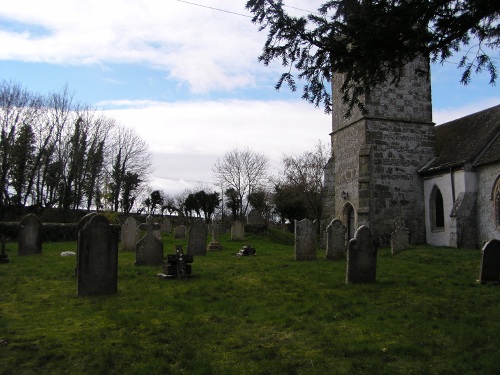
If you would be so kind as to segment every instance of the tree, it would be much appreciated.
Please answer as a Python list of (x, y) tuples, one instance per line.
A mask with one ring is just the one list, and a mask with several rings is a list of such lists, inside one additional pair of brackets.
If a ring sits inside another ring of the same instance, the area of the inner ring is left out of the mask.
[[(115, 126), (115, 132), (112, 136), (110, 151), (111, 167), (109, 174), (109, 180), (108, 187), (110, 191), (111, 206), (113, 211), (118, 211), (120, 207), (120, 197), (122, 196), (124, 187), (124, 179), (127, 173), (136, 174), (139, 184), (135, 185), (133, 190), (127, 192), (129, 199), (136, 199), (139, 189), (140, 184), (146, 182), (148, 173), (150, 172), (151, 164), (151, 157), (148, 150), (147, 144), (131, 129), (120, 126)], [(123, 210), (123, 200), (121, 206)]]
[(288, 185), (284, 183), (275, 184), (273, 199), (275, 212), (280, 218), (281, 224), (284, 224), (287, 220), (292, 223), (296, 220), (301, 220), (305, 218), (307, 214), (307, 208), (305, 203), (301, 196), (301, 193), (298, 187), (292, 185)]
[[(16, 139), (19, 140), (18, 131), (24, 128), (24, 131), (29, 132), (28, 128), (24, 127), (23, 124), (28, 125), (35, 123), (41, 109), (41, 103), (38, 96), (32, 94), (17, 83), (2, 81), (0, 84), (0, 181), (0, 219), (4, 218), (5, 207), (11, 203), (11, 195), (9, 190), (10, 184), (9, 179), (11, 175), (13, 165), (12, 160), (13, 150)], [(23, 189), (18, 186), (16, 190)], [(26, 175), (21, 178), (26, 179)]]
[(226, 199), (225, 203), (226, 207), (230, 210), (232, 216), (232, 220), (237, 220), (240, 218), (241, 206), (241, 202), (240, 197), (237, 191), (233, 188), (228, 188), (224, 193), (227, 199)]
[(283, 157), (282, 162), (284, 169), (283, 175), (285, 181), (284, 185), (294, 186), (296, 194), (302, 199), (307, 210), (307, 215), (310, 219), (320, 221), (322, 217), (322, 213), (324, 189), (323, 181), (324, 175), (324, 168), (328, 160), (328, 149), (319, 142), (313, 151), (308, 151), (296, 156), (291, 155)]
[(260, 25), (260, 30), (268, 29), (267, 39), (259, 60), (268, 65), (275, 60), (279, 60), (287, 70), (276, 83), (277, 90), (285, 83), (295, 92), (297, 86), (292, 71), (293, 67), (299, 72), (297, 77), (306, 81), (302, 97), (317, 106), (322, 105), (327, 113), (331, 112), (330, 82), (333, 73), (345, 74), (340, 88), (344, 101), (349, 104), (349, 112), (356, 105), (363, 110), (363, 103), (358, 99), (366, 90), (390, 79), (394, 84), (399, 81), (402, 67), (419, 56), (430, 57), (432, 62), (445, 62), (454, 54), (458, 52), (462, 55), (459, 66), (462, 70), (461, 83), (469, 84), (472, 72), (489, 71), (491, 85), (496, 82), (497, 71), (494, 59), (490, 56), (500, 45), (500, 26), (498, 20), (500, 9), (496, 0), (325, 0), (317, 13), (312, 13), (304, 17), (294, 17), (284, 12), (283, 0), (248, 0), (246, 6), (254, 15), (253, 22)]
[(270, 197), (268, 191), (260, 187), (247, 196), (249, 202), (252, 207), (260, 213), (263, 217), (268, 218), (270, 217), (271, 211)]
[(267, 177), (267, 170), (269, 162), (266, 156), (247, 149), (242, 150), (234, 149), (228, 152), (222, 157), (217, 159), (213, 169), (217, 181), (226, 189), (233, 189), (239, 200), (240, 204), (237, 210), (236, 215), (241, 218), (247, 213), (249, 203), (246, 197), (253, 192), (263, 184), (263, 180)]

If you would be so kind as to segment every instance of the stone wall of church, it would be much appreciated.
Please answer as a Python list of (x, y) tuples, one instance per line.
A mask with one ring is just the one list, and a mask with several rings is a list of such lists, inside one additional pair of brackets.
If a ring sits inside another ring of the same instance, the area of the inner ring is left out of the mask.
[(335, 215), (328, 219), (338, 218), (345, 221), (343, 209), (347, 203), (351, 204), (357, 213), (359, 206), (358, 188), (359, 176), (359, 152), (365, 143), (365, 126), (364, 122), (360, 121), (332, 134), (332, 141), (334, 153), (334, 165), (333, 169), (335, 185), (334, 187)]
[(434, 130), (432, 124), (427, 123), (423, 124), (387, 121), (369, 120), (367, 124), (367, 137), (372, 147), (372, 164), (370, 226), (372, 231), (384, 235), (392, 232), (394, 219), (399, 216), (404, 218), (410, 231), (410, 242), (415, 243), (425, 243), (425, 213), (423, 184), (417, 170), (434, 156)]
[(430, 68), (427, 59), (417, 59), (403, 68), (403, 77), (396, 86), (388, 81), (371, 90), (365, 102), (368, 117), (381, 118), (418, 123), (428, 123), (432, 122), (432, 106), (431, 99)]
[(483, 243), (492, 239), (496, 239), (500, 240), (500, 227), (496, 227), (495, 206), (494, 208), (495, 201), (493, 195), (495, 184), (500, 178), (500, 165), (496, 164), (479, 168), (477, 172), (479, 184), (478, 183), (477, 198), (478, 233), (478, 247), (482, 247)]

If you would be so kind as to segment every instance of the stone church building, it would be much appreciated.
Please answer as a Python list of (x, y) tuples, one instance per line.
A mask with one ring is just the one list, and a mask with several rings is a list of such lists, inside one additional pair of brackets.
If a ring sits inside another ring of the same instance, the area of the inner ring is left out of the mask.
[[(362, 99), (365, 109), (364, 113), (355, 109), (349, 119), (344, 116), (347, 110), (338, 91), (333, 90), (333, 111), (331, 141), (332, 155), (325, 168), (325, 181), (326, 195), (324, 211), (328, 222), (335, 218), (341, 219), (347, 227), (346, 239), (352, 238), (355, 230), (361, 225), (369, 226), (376, 239), (387, 240), (394, 229), (394, 218), (403, 217), (410, 235), (410, 242), (416, 244), (427, 243), (431, 245), (474, 248), (493, 238), (500, 239), (500, 105), (438, 126), (433, 123), (429, 63), (422, 58), (404, 67), (403, 78), (397, 86), (388, 83), (366, 91)], [(340, 87), (342, 76), (338, 75), (333, 77), (333, 87)]]

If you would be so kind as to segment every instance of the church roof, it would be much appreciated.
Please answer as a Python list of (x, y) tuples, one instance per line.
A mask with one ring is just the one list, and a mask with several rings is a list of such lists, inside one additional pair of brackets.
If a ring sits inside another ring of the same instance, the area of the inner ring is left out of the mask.
[(435, 157), (419, 171), (425, 174), (453, 168), (462, 167), (467, 164), (471, 164), (471, 166), (477, 166), (496, 162), (500, 162), (500, 105), (442, 124), (435, 127), (436, 146), (435, 149)]

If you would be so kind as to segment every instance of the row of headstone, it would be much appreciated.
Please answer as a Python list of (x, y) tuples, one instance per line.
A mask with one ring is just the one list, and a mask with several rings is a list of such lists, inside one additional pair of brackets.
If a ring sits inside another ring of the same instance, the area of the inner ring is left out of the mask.
[[(371, 233), (368, 227), (362, 225), (355, 233), (355, 237), (348, 242), (347, 255), (345, 252), (344, 237), (346, 229), (340, 220), (333, 220), (327, 229), (327, 253), (326, 255), (328, 259), (341, 259), (346, 255), (347, 259), (346, 272), (346, 283), (370, 283), (376, 281), (376, 271), (377, 249), (374, 245)], [(295, 259), (300, 261), (316, 259), (316, 250), (318, 246), (317, 223), (307, 219), (299, 221), (295, 221)]]

